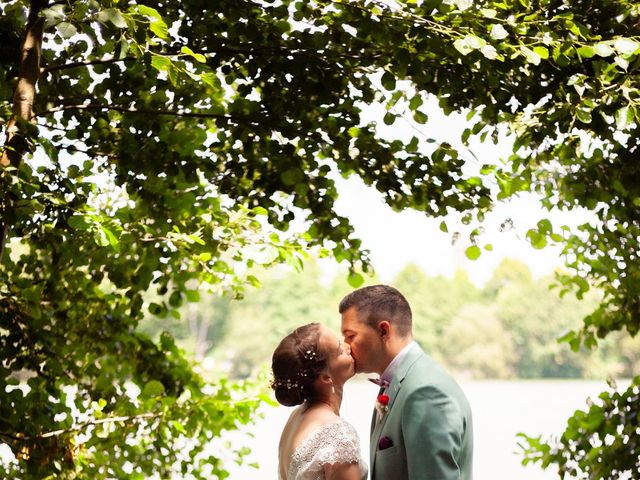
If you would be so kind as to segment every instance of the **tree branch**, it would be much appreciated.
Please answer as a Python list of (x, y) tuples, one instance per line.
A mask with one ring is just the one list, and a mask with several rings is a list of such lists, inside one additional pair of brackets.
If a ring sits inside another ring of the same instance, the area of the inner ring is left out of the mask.
[(125, 62), (134, 61), (138, 59), (135, 57), (127, 57), (119, 59), (120, 58), (110, 57), (112, 58), (107, 58), (88, 61), (80, 61), (57, 65), (53, 65), (49, 67), (42, 68), (40, 73), (47, 73), (55, 71), (95, 65), (107, 64)]
[(7, 139), (5, 144), (10, 147), (4, 151), (0, 161), (0, 166), (5, 167), (10, 165), (17, 166), (20, 162), (26, 146), (24, 137), (19, 133), (18, 121), (23, 120), (30, 121), (32, 117), (32, 108), (35, 97), (35, 90), (40, 70), (39, 66), (44, 25), (44, 17), (39, 17), (39, 13), (47, 4), (47, 0), (32, 0), (27, 25), (21, 48), (21, 55), (19, 67), (19, 79), (13, 95), (13, 107), (12, 116), (8, 122), (6, 131)]
[[(19, 67), (18, 83), (14, 91), (12, 115), (7, 124), (5, 147), (0, 158), (0, 168), (11, 166), (17, 167), (28, 148), (28, 139), (20, 132), (19, 121), (30, 121), (32, 117), (32, 109), (36, 92), (36, 84), (39, 78), (42, 41), (44, 29), (45, 18), (40, 16), (40, 12), (47, 7), (48, 0), (32, 0), (30, 6), (25, 33), (22, 43)], [(10, 199), (5, 193), (0, 206), (0, 262), (2, 259), (9, 228), (8, 214), (10, 209)]]
[(36, 113), (33, 117), (39, 117), (52, 114), (56, 112), (70, 110), (109, 110), (126, 113), (149, 115), (186, 117), (191, 118), (204, 118), (221, 119), (235, 121), (240, 121), (251, 124), (259, 123), (254, 119), (247, 117), (233, 116), (202, 112), (183, 112), (167, 110), (141, 109), (111, 105), (89, 104), (78, 104), (76, 105), (64, 105), (41, 112)]
[(0, 436), (19, 441), (29, 441), (53, 437), (68, 433), (82, 430), (90, 426), (95, 426), (106, 423), (125, 422), (151, 418), (157, 418), (163, 416), (165, 413), (144, 413), (142, 414), (129, 416), (111, 417), (89, 421), (66, 429), (60, 429), (29, 437), (12, 434), (5, 432), (0, 432)]
[[(212, 50), (195, 50), (194, 53), (205, 55), (228, 54), (254, 54), (264, 52), (276, 54), (286, 53), (307, 56), (311, 56), (319, 52), (313, 49), (297, 48), (293, 48), (281, 46), (250, 46), (248, 47), (223, 47)], [(56, 71), (98, 65), (132, 62), (140, 60), (138, 57), (127, 57), (121, 58), (107, 57), (101, 59), (71, 62), (64, 64), (50, 66), (41, 69), (42, 74)], [(169, 52), (158, 52), (157, 55), (168, 56), (173, 57), (178, 56), (182, 56), (187, 59), (191, 59), (196, 63), (189, 55), (178, 51), (173, 51)], [(364, 52), (354, 52), (352, 55), (345, 54), (338, 58), (344, 58), (361, 59), (365, 57)], [(375, 53), (369, 54), (366, 58), (375, 58), (379, 55)]]

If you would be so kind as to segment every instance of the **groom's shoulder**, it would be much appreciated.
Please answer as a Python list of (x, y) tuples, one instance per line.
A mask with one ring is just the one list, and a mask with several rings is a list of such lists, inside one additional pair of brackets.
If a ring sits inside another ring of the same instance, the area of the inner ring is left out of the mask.
[(452, 376), (432, 357), (423, 351), (421, 353), (407, 373), (406, 379), (408, 384), (414, 388), (418, 388), (429, 385), (449, 384), (451, 382), (455, 382)]

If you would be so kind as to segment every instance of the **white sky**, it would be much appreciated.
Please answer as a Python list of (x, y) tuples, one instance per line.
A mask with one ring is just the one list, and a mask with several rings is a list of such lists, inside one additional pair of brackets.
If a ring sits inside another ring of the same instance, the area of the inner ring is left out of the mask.
[[(357, 237), (363, 240), (363, 248), (369, 249), (372, 263), (382, 281), (390, 281), (406, 264), (415, 263), (430, 275), (440, 274), (451, 276), (458, 268), (467, 271), (474, 282), (480, 284), (489, 279), (496, 266), (506, 257), (518, 259), (526, 263), (536, 277), (547, 275), (562, 263), (559, 247), (548, 247), (542, 250), (537, 250), (531, 247), (525, 236), (528, 229), (534, 226), (540, 219), (549, 217), (538, 205), (533, 196), (522, 197), (499, 207), (484, 221), (485, 232), (481, 238), (481, 244), (490, 243), (493, 247), (493, 251), (484, 251), (479, 259), (472, 261), (466, 258), (465, 251), (471, 244), (467, 236), (462, 235), (452, 244), (452, 225), (448, 234), (439, 230), (441, 219), (428, 218), (422, 213), (414, 211), (395, 212), (384, 203), (380, 194), (375, 189), (365, 186), (361, 180), (353, 178), (347, 181), (340, 181), (338, 186), (342, 196), (336, 206), (337, 212), (349, 218), (354, 226)], [(513, 219), (514, 227), (511, 231), (499, 232), (500, 224), (508, 217)], [(554, 214), (553, 218), (563, 220), (563, 216)]]
[[(463, 226), (453, 218), (444, 218), (449, 228), (449, 233), (440, 232), (439, 226), (442, 219), (429, 218), (417, 211), (395, 212), (385, 204), (380, 194), (373, 187), (368, 187), (358, 178), (335, 178), (340, 196), (335, 210), (351, 220), (358, 238), (363, 239), (363, 248), (369, 249), (373, 265), (382, 281), (390, 281), (406, 264), (415, 263), (430, 275), (441, 274), (450, 276), (458, 269), (466, 270), (475, 283), (481, 284), (488, 280), (501, 260), (506, 257), (518, 259), (526, 263), (536, 278), (549, 274), (563, 264), (559, 247), (549, 246), (542, 250), (535, 250), (526, 239), (526, 232), (544, 218), (551, 219), (555, 230), (562, 225), (574, 226), (587, 221), (592, 217), (586, 212), (548, 212), (541, 207), (537, 198), (531, 194), (522, 195), (496, 207), (483, 223), (484, 233), (480, 238), (479, 245), (492, 244), (493, 251), (484, 251), (478, 260), (472, 261), (466, 258), (465, 251), (471, 244), (467, 233), (478, 225)], [(429, 116), (429, 123), (420, 126), (403, 118), (390, 127), (380, 125), (379, 132), (384, 136), (408, 140), (414, 135), (424, 138), (430, 137), (439, 141), (447, 141), (460, 150), (468, 161), (470, 169), (477, 169), (484, 163), (497, 164), (511, 152), (511, 142), (505, 134), (497, 146), (489, 142), (471, 144), (470, 150), (460, 144), (460, 135), (468, 123), (463, 115), (445, 116), (433, 100), (427, 102), (423, 109)], [(381, 105), (366, 111), (365, 117), (367, 121), (383, 118), (385, 110)], [(513, 229), (500, 233), (500, 225), (509, 217), (513, 222)], [(455, 230), (462, 233), (456, 242), (452, 245), (452, 234)]]

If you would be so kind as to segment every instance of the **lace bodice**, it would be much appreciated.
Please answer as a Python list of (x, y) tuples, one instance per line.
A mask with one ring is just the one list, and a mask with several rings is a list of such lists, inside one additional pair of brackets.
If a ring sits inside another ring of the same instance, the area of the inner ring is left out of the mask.
[(367, 479), (367, 467), (361, 456), (358, 436), (354, 427), (343, 419), (338, 417), (337, 419), (316, 429), (300, 443), (293, 453), (288, 473), (288, 480), (324, 480), (324, 466), (328, 464), (343, 463), (358, 463), (362, 480)]

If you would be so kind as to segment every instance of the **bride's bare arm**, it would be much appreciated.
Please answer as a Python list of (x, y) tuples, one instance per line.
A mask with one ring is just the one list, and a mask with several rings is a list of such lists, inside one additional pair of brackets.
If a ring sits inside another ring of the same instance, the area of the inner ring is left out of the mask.
[(358, 463), (337, 463), (335, 464), (328, 464), (324, 466), (325, 480), (361, 480)]

